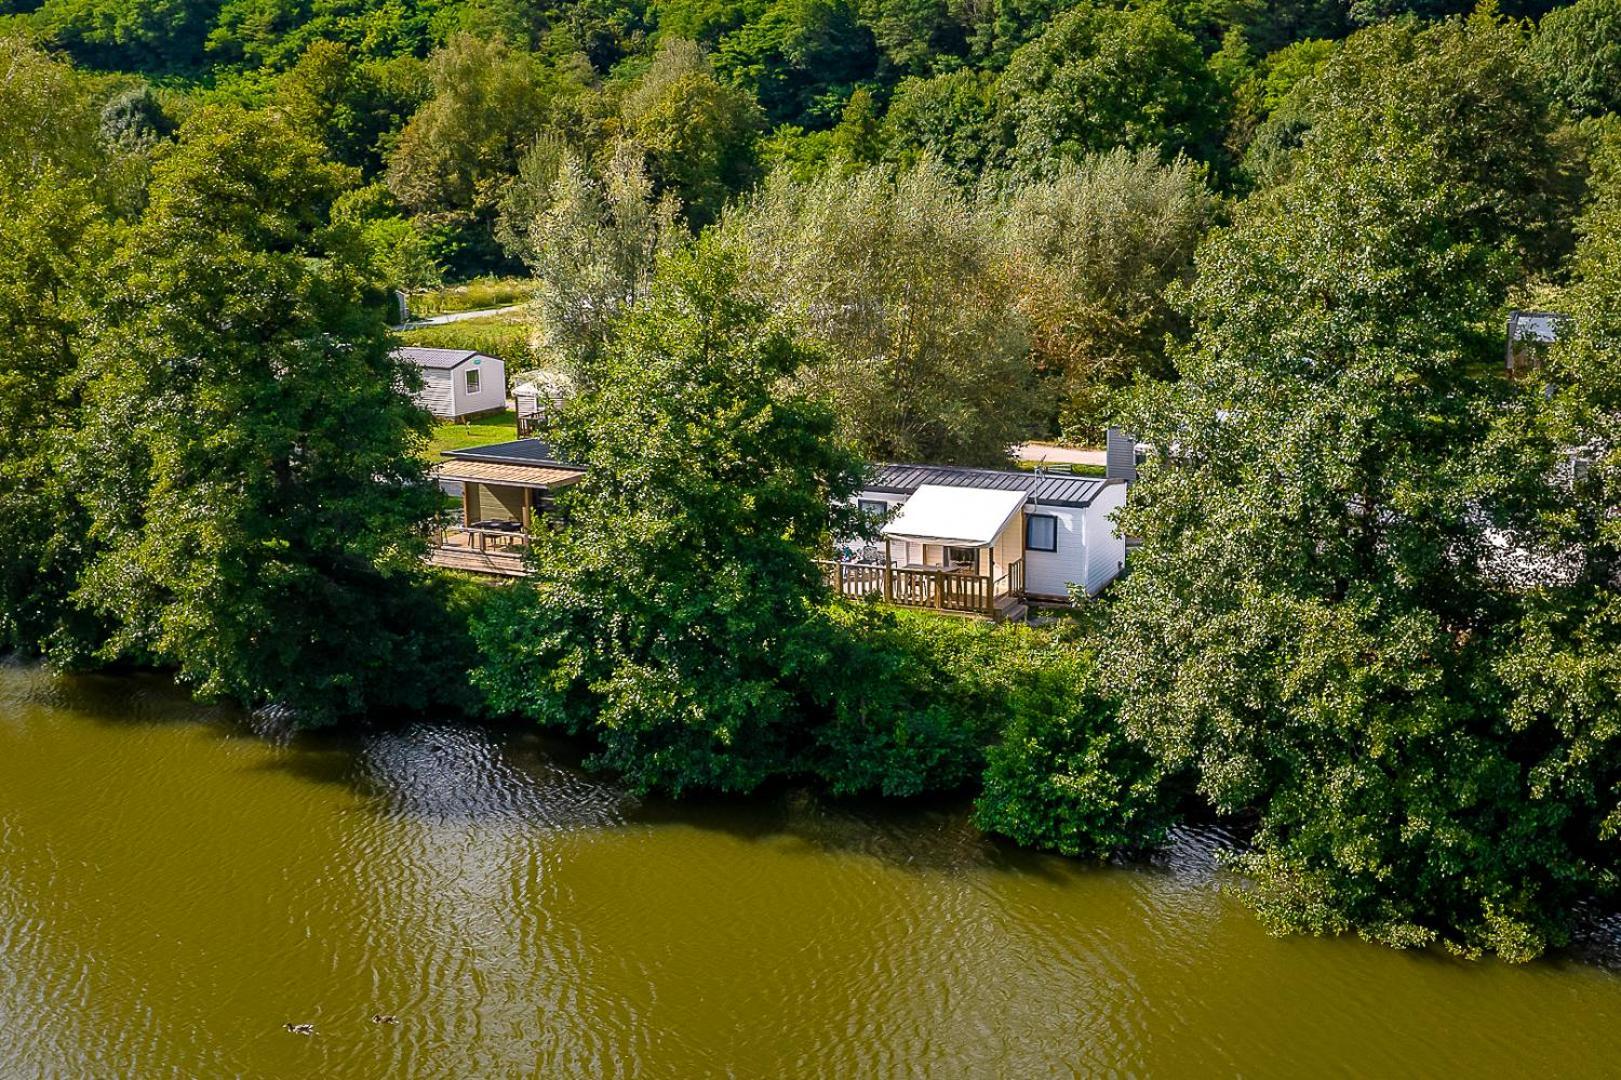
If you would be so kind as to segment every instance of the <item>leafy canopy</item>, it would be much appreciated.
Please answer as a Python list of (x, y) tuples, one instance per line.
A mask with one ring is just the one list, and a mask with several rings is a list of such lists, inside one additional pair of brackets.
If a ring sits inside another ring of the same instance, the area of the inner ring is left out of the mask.
[(1168, 158), (1181, 150), (1204, 161), (1217, 160), (1223, 117), (1220, 90), (1195, 40), (1174, 23), (1163, 4), (1153, 3), (1117, 8), (1084, 0), (1052, 21), (1041, 36), (1015, 52), (997, 86), (998, 112), (1008, 148), (1010, 164), (1021, 173), (1036, 175), (1052, 172), (1062, 161), (1118, 146), (1156, 149)]
[(894, 176), (882, 167), (799, 182), (783, 171), (773, 175), (749, 204), (723, 222), (723, 230), (748, 256), (752, 278), (778, 309), (821, 345), (826, 358), (805, 370), (805, 380), (832, 399), (846, 435), (872, 460), (1001, 464), (1009, 446), (1025, 437), (1032, 424), (1032, 389), (1024, 324), (1006, 276), (999, 272), (996, 233), (988, 217), (954, 186), (944, 170), (930, 163)]
[(15, 39), (0, 37), (0, 214), (6, 225), (0, 232), (0, 650), (51, 648), (65, 660), (73, 658), (94, 640), (94, 628), (84, 627), (66, 599), (85, 559), (86, 523), (62, 468), (62, 448), (78, 421), (80, 360), (96, 294), (96, 271), (110, 244), (111, 209), (102, 179), (110, 166), (98, 141), (98, 111), (86, 79)]
[(812, 557), (842, 518), (837, 509), (857, 488), (860, 464), (835, 438), (833, 413), (791, 383), (813, 356), (746, 286), (739, 256), (710, 240), (663, 262), (648, 300), (625, 315), (602, 358), (602, 377), (564, 408), (555, 450), (590, 467), (565, 501), (570, 524), (539, 545), (534, 578), (505, 592), (476, 632), (487, 661), (476, 675), (495, 707), (594, 737), (600, 747), (593, 760), (622, 774), (638, 789), (747, 791), (788, 767), (793, 739), (805, 716), (795, 680), (823, 651), (814, 607), (823, 587)]
[(318, 148), (264, 114), (220, 107), (195, 114), (155, 172), (149, 207), (110, 268), (107, 302), (95, 334), (76, 469), (98, 547), (75, 593), (80, 603), (114, 625), (103, 656), (167, 665), (205, 697), (287, 706), (308, 723), (392, 705), (425, 707), (444, 675), (430, 646), (437, 608), (416, 588), (421, 526), (437, 502), (416, 455), (427, 420), (407, 396), (413, 374), (394, 358), (377, 310), (361, 303), (367, 279), (354, 237), (325, 216), (348, 176), (322, 159)]
[[(1259, 810), (1254, 852), (1239, 860), (1256, 885), (1248, 894), (1273, 928), (1363, 934), (1397, 946), (1431, 943), (1522, 958), (1564, 938), (1572, 897), (1595, 881), (1566, 834), (1569, 805), (1543, 797), (1536, 769), (1546, 736), (1510, 721), (1492, 666), (1523, 600), (1500, 553), (1520, 549), (1526, 509), (1544, 487), (1512, 440), (1494, 439), (1502, 384), (1477, 377), (1501, 348), (1481, 327), (1536, 245), (1551, 162), (1551, 118), (1511, 27), (1486, 16), (1430, 28), (1393, 24), (1354, 38), (1310, 82), (1321, 109), (1280, 185), (1252, 199), (1199, 250), (1197, 279), (1185, 298), (1195, 337), (1178, 358), (1179, 382), (1138, 396), (1132, 421), (1169, 456), (1137, 486), (1121, 524), (1145, 543), (1114, 610), (1111, 666), (1128, 728), (1151, 745), (1168, 769), (1193, 769), (1201, 791), (1219, 811)], [(1491, 120), (1471, 131), (1437, 122), (1468, 101), (1491, 101)]]

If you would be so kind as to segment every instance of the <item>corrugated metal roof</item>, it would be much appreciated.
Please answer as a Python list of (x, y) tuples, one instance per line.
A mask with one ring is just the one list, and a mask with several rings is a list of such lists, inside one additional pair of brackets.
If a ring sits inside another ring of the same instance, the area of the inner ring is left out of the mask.
[(925, 485), (973, 487), (997, 490), (1021, 490), (1036, 502), (1049, 505), (1081, 507), (1088, 506), (1105, 486), (1124, 481), (1082, 476), (1042, 474), (1020, 470), (1002, 470), (949, 466), (894, 464), (879, 467), (866, 489), (908, 495)]
[(584, 472), (583, 467), (571, 463), (558, 460), (547, 443), (539, 439), (527, 438), (500, 443), (443, 452), (443, 456), (450, 459), (465, 461), (482, 461), (506, 464), (544, 465)]
[[(1046, 474), (1017, 470), (905, 464), (879, 466), (866, 489), (908, 495), (925, 485), (971, 487), (998, 490), (1021, 490), (1036, 502), (1049, 505), (1081, 507), (1088, 506), (1104, 487), (1125, 481), (1083, 476)], [(550, 446), (543, 440), (530, 438), (445, 452), (442, 456), (453, 461), (548, 467), (583, 474), (582, 466), (558, 460)]]
[(393, 350), (396, 356), (421, 368), (435, 370), (452, 370), (476, 356), (483, 356), (487, 359), (495, 359), (475, 350), (465, 350), (410, 346), (402, 346)]

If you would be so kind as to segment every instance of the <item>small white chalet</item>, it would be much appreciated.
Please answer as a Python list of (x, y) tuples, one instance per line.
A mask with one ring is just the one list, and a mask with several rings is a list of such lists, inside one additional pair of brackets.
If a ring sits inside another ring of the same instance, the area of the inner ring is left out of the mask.
[(416, 396), (418, 403), (436, 417), (454, 420), (504, 410), (506, 402), (505, 366), (501, 359), (475, 351), (411, 346), (395, 349), (396, 356), (418, 368), (422, 376), (423, 386)]
[(1126, 546), (1110, 517), (1124, 503), (1127, 487), (1125, 480), (1007, 470), (891, 464), (879, 469), (858, 497), (858, 507), (881, 522), (878, 542), (860, 549), (847, 544), (837, 560), (824, 563), (830, 585), (841, 594), (857, 598), (876, 594), (887, 602), (999, 619), (1023, 617), (1029, 600), (1060, 602), (1069, 599), (1072, 588), (1094, 596), (1124, 569)]
[(1537, 365), (1545, 355), (1548, 346), (1558, 340), (1565, 316), (1553, 312), (1513, 310), (1508, 315), (1506, 365), (1509, 375), (1524, 373)]

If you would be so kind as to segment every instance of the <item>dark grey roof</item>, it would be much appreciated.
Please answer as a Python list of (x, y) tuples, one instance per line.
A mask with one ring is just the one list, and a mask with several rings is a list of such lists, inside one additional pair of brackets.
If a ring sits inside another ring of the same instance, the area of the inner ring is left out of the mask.
[(528, 438), (506, 442), (443, 452), (442, 456), (458, 460), (487, 462), (505, 464), (540, 465), (585, 470), (582, 466), (558, 460), (547, 443), (539, 439)]
[(476, 356), (483, 356), (487, 359), (495, 359), (475, 350), (446, 349), (415, 346), (402, 346), (394, 350), (395, 355), (406, 361), (425, 369), (438, 370), (452, 370)]
[(1031, 471), (924, 465), (893, 464), (878, 467), (866, 490), (909, 495), (924, 485), (956, 486), (1004, 490), (1023, 490), (1037, 503), (1059, 506), (1084, 507), (1090, 504), (1105, 486), (1125, 482), (1121, 480), (1068, 475), (1039, 474)]

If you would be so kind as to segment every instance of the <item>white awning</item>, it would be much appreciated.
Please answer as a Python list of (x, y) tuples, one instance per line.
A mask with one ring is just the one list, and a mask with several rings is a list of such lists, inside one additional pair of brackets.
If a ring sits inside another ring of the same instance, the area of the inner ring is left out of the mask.
[(1025, 503), (1028, 494), (1024, 491), (935, 485), (921, 485), (906, 502), (896, 517), (881, 529), (887, 538), (960, 547), (982, 547), (992, 544), (1008, 522)]

